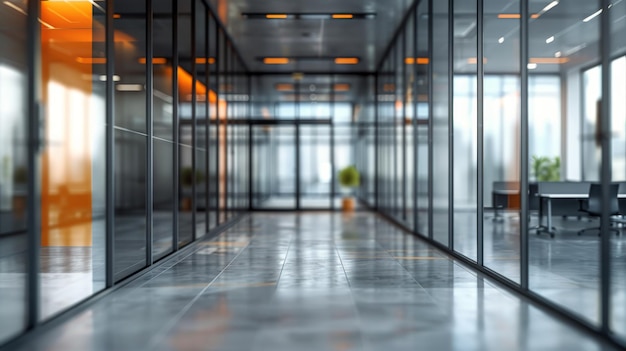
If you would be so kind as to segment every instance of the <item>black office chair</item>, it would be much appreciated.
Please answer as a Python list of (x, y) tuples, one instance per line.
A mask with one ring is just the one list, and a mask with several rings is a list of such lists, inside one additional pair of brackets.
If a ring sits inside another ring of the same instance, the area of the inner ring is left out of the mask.
[[(601, 217), (602, 188), (601, 184), (590, 184), (589, 196), (586, 201), (581, 201), (581, 207), (579, 210), (586, 213), (591, 217)], [(620, 215), (618, 199), (619, 184), (615, 183), (610, 185), (610, 216)], [(585, 231), (594, 229), (600, 231), (600, 227), (593, 227), (591, 228), (585, 228), (579, 231), (577, 235), (581, 235)], [(619, 232), (617, 229), (612, 228), (611, 231), (615, 231), (617, 235)]]

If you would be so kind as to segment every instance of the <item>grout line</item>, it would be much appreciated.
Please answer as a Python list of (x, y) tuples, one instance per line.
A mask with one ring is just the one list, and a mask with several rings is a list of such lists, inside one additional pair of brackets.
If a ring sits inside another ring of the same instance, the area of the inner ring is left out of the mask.
[(182, 318), (208, 289), (211, 285), (214, 282), (223, 274), (225, 270), (229, 268), (234, 261), (244, 252), (249, 248), (249, 244), (241, 250), (205, 287), (172, 318), (169, 323), (168, 323), (158, 332), (152, 340), (149, 345), (149, 349), (156, 349), (157, 346), (160, 345), (163, 339), (167, 337), (169, 333)]

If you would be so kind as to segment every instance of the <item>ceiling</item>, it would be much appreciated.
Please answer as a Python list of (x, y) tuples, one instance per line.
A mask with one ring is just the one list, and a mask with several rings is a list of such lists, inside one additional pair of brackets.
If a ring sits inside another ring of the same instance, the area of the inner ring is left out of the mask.
[[(249, 69), (253, 72), (284, 73), (297, 71), (310, 73), (317, 72), (373, 72), (390, 42), (404, 15), (414, 0), (262, 0), (210, 0), (215, 10), (226, 27)], [(362, 19), (284, 19), (246, 18), (241, 15), (246, 13), (272, 14), (356, 14), (362, 13), (375, 14), (374, 18)], [(292, 60), (287, 65), (269, 65), (262, 62), (262, 57), (281, 57), (304, 58), (300, 60)], [(355, 57), (359, 59), (359, 64), (337, 65), (333, 59), (337, 57)]]

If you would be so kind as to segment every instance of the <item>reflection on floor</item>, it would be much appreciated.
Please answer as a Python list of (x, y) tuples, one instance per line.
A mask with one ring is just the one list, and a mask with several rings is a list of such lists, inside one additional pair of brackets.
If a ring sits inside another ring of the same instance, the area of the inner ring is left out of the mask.
[[(285, 210), (283, 209), (291, 210), (296, 208), (296, 201), (294, 196), (271, 196), (271, 197), (255, 203), (255, 208), (260, 209), (270, 209), (274, 210), (278, 209)], [(300, 202), (301, 209), (331, 209), (331, 202), (329, 196), (308, 196), (302, 195)], [(340, 195), (334, 199), (332, 204), (335, 209), (341, 209), (342, 205), (342, 197)], [(359, 210), (360, 206), (355, 197), (355, 204)]]
[(426, 244), (394, 227), (371, 213), (360, 213), (349, 216), (336, 213), (252, 214), (215, 239), (199, 243), (187, 256), (177, 255), (152, 271), (99, 301), (69, 320), (28, 341), (20, 350), (327, 350), (592, 350), (610, 350), (602, 345), (497, 287)]
[[(596, 232), (590, 231), (578, 236), (579, 229), (597, 226), (597, 221), (590, 222), (585, 218), (554, 216), (552, 220), (557, 231), (553, 239), (546, 233), (537, 233), (536, 229), (531, 229), (529, 237), (529, 283), (532, 290), (567, 308), (573, 312), (594, 323), (599, 323), (600, 265), (599, 257), (600, 239)], [(485, 266), (515, 282), (520, 282), (520, 258), (519, 215), (513, 212), (504, 213), (501, 218), (494, 220), (494, 213), (486, 210), (484, 222), (484, 258)], [(613, 324), (617, 331), (626, 336), (626, 259), (626, 228), (616, 227), (622, 235), (612, 235), (612, 263)], [(468, 211), (456, 211), (455, 216), (455, 249), (472, 259), (476, 259), (476, 213)], [(448, 219), (446, 212), (435, 212), (434, 225), (437, 229), (435, 239), (447, 244), (447, 230)], [(538, 216), (532, 216), (528, 228), (535, 228), (538, 223)], [(464, 232), (458, 229), (465, 228)]]

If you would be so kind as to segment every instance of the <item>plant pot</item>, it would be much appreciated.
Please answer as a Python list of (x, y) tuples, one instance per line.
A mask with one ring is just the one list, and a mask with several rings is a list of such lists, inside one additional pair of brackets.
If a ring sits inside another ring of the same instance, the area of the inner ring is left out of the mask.
[(353, 212), (355, 209), (355, 199), (352, 197), (344, 197), (342, 200), (342, 211), (345, 212)]

